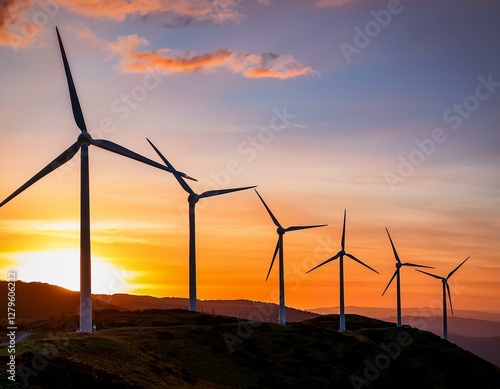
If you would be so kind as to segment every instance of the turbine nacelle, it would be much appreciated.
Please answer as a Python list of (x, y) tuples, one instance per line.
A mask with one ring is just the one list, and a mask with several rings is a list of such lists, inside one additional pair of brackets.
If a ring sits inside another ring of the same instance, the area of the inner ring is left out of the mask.
[(195, 204), (199, 201), (200, 197), (198, 194), (194, 193), (190, 193), (188, 196), (188, 200), (189, 204)]
[(91, 145), (93, 140), (91, 136), (88, 132), (83, 132), (78, 136), (78, 140), (77, 141), (79, 145), (88, 144), (86, 145)]

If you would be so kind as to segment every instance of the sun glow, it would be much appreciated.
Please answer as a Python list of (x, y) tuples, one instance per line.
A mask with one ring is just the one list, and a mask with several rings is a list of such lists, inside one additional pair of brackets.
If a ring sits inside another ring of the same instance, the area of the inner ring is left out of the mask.
[[(73, 291), (79, 291), (80, 287), (79, 276), (80, 271), (79, 260), (80, 254), (78, 250), (53, 250), (55, 251), (21, 252), (16, 252), (4, 255), (10, 264), (9, 269), (3, 269), (1, 272), (6, 274), (6, 271), (11, 269), (17, 271), (18, 278), (26, 282), (45, 282), (51, 284), (60, 286)], [(92, 294), (99, 294), (128, 293), (133, 289), (131, 282), (136, 276), (135, 272), (126, 271), (113, 264), (111, 260), (97, 256), (92, 256)]]

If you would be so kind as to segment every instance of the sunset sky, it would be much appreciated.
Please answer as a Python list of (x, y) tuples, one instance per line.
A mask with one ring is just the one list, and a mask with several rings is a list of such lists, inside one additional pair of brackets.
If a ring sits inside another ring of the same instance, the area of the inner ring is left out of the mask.
[[(211, 189), (254, 185), (283, 226), (328, 223), (327, 227), (285, 234), (286, 305), (303, 309), (338, 305), (338, 260), (305, 275), (306, 271), (339, 252), (343, 212), (347, 209), (346, 250), (380, 272), (380, 276), (345, 258), (346, 305), (395, 308), (395, 285), (380, 297), (394, 271), (395, 259), (384, 227), (388, 228), (402, 260), (436, 267), (430, 271), (444, 277), (467, 256), (471, 258), (450, 280), (454, 309), (500, 310), (500, 2), (492, 0), (470, 1), (267, 0), (85, 1), (2, 1), (0, 8), (0, 202), (77, 140), (79, 130), (73, 119), (67, 85), (55, 31), (59, 27), (89, 131), (93, 137), (110, 140), (160, 162), (145, 138), (149, 138), (177, 169), (199, 179), (189, 184), (198, 193)], [(171, 174), (91, 146), (90, 174), (93, 293), (128, 293), (178, 297), (188, 297), (188, 231), (187, 196)], [(0, 209), (0, 279), (7, 279), (7, 270), (16, 268), (20, 280), (49, 282), (75, 290), (79, 288), (79, 233), (80, 155), (34, 185)], [(253, 190), (201, 200), (197, 205), (197, 270), (199, 299), (248, 299), (277, 303), (278, 268), (265, 280), (277, 239), (276, 228)], [(441, 304), (441, 282), (405, 267), (402, 271), (402, 307), (435, 307)]]

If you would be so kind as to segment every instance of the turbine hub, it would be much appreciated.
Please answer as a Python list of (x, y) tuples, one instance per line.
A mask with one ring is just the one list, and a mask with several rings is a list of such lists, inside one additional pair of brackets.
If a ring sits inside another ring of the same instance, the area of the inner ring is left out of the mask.
[(199, 195), (195, 193), (190, 193), (188, 197), (188, 202), (191, 204), (196, 204), (199, 200)]
[(402, 263), (398, 262), (396, 262), (395, 267), (398, 269), (402, 267), (403, 266)]
[(277, 228), (277, 232), (279, 235), (283, 235), (286, 231), (284, 228), (280, 227)]
[(92, 139), (91, 135), (87, 132), (83, 132), (79, 135), (78, 140), (78, 141), (80, 145), (85, 144), (90, 145), (92, 141)]

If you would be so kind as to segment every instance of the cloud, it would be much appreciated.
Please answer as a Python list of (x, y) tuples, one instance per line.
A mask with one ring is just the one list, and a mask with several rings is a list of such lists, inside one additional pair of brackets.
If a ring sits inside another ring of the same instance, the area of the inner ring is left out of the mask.
[(0, 45), (16, 47), (20, 47), (20, 48), (29, 46), (37, 34), (38, 28), (27, 20), (24, 16), (27, 11), (31, 8), (33, 1), (31, 0), (0, 0)]
[(240, 74), (248, 78), (268, 78), (285, 79), (304, 76), (319, 75), (317, 71), (298, 62), (293, 56), (273, 53), (266, 53), (261, 55), (245, 53), (241, 51), (235, 52), (225, 49), (221, 49), (207, 53), (199, 54), (165, 48), (149, 51), (139, 51), (140, 46), (145, 46), (149, 44), (147, 40), (136, 35), (123, 36), (113, 43), (95, 36), (88, 28), (80, 31), (79, 37), (101, 47), (109, 52), (114, 57), (119, 57), (118, 69), (124, 73), (144, 73), (153, 71), (165, 73), (193, 73), (198, 72), (209, 73), (220, 69), (224, 69), (236, 74)]
[(165, 26), (180, 26), (194, 23), (209, 22), (220, 24), (228, 22), (238, 23), (242, 20), (243, 16), (237, 8), (239, 1), (231, 0), (140, 0), (133, 1), (125, 0), (110, 0), (102, 2), (95, 0), (72, 0), (65, 2), (64, 7), (70, 11), (84, 15), (88, 17), (111, 19), (117, 21), (122, 21), (129, 16), (140, 16), (146, 18), (154, 18), (162, 21)]
[(140, 17), (147, 21), (152, 21), (170, 27), (176, 27), (202, 23), (212, 23), (221, 25), (228, 23), (238, 24), (244, 16), (239, 9), (240, 0), (112, 0), (103, 1), (93, 0), (70, 0), (63, 2), (52, 0), (39, 1), (31, 0), (0, 0), (0, 45), (9, 46), (16, 48), (26, 47), (32, 44), (39, 32), (44, 30), (48, 20), (53, 17), (62, 9), (94, 19), (104, 19), (122, 23), (127, 17)]
[(317, 0), (316, 2), (316, 6), (321, 8), (332, 7), (342, 6), (343, 5), (354, 2), (356, 0)]

